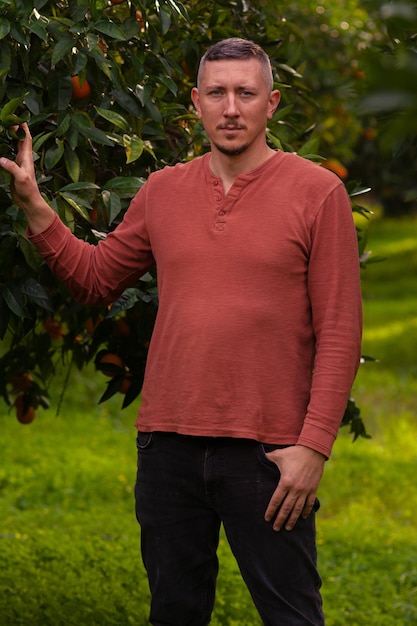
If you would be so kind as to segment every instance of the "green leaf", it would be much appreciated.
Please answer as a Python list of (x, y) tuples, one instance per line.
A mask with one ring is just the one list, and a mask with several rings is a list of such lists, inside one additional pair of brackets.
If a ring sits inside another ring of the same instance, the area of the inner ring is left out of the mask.
[(99, 404), (100, 404), (109, 399), (116, 394), (119, 390), (122, 384), (124, 376), (113, 376), (107, 384), (106, 390), (103, 394), (99, 400)]
[(107, 318), (111, 318), (121, 313), (122, 312), (132, 308), (140, 299), (140, 290), (133, 288), (127, 288), (123, 293), (111, 306), (107, 313), (105, 317)]
[(23, 30), (22, 25), (20, 21), (15, 21), (10, 24), (10, 32), (12, 39), (23, 46), (27, 46), (28, 44), (28, 40)]
[(101, 194), (104, 206), (106, 210), (109, 217), (109, 223), (110, 225), (119, 214), (121, 210), (121, 205), (120, 196), (113, 192), (107, 190), (103, 190), (102, 194)]
[(171, 79), (167, 76), (160, 76), (162, 75), (158, 76), (159, 81), (169, 89), (174, 96), (178, 95), (177, 94), (178, 89), (176, 83)]
[(19, 247), (24, 256), (26, 262), (29, 267), (36, 272), (39, 271), (39, 267), (41, 262), (39, 254), (37, 250), (33, 244), (29, 242), (27, 238), (19, 234), (18, 237)]
[(54, 135), (52, 131), (47, 133), (42, 133), (33, 138), (33, 144), (32, 148), (34, 152), (38, 152), (42, 146), (48, 139)]
[(190, 19), (188, 15), (187, 11), (183, 4), (177, 1), (171, 0), (167, 0), (168, 5), (188, 22), (190, 23)]
[(61, 187), (60, 192), (73, 191), (89, 189), (90, 190), (94, 190), (99, 189), (98, 185), (92, 182), (84, 181), (80, 181), (78, 182), (74, 182)]
[(59, 136), (65, 135), (68, 131), (70, 127), (71, 123), (71, 115), (69, 114), (65, 114), (64, 116), (59, 118), (56, 133)]
[(134, 98), (125, 92), (115, 90), (112, 91), (112, 95), (117, 103), (126, 111), (139, 119), (141, 116), (141, 110), (138, 104)]
[(115, 112), (95, 106), (95, 109), (100, 116), (105, 119), (125, 132), (129, 130), (130, 126), (126, 119), (121, 115)]
[(66, 143), (64, 150), (64, 159), (66, 170), (72, 181), (76, 183), (79, 179), (80, 175), (81, 167), (79, 158), (76, 152)]
[(124, 135), (123, 140), (125, 148), (126, 156), (126, 162), (127, 164), (131, 163), (135, 161), (142, 155), (144, 147), (144, 142), (139, 138), (135, 136), (131, 137), (128, 135)]
[(116, 177), (111, 179), (104, 185), (103, 189), (108, 190), (115, 189), (120, 196), (122, 196), (125, 194), (128, 196), (135, 194), (145, 182), (145, 178), (133, 177)]
[(22, 293), (28, 297), (30, 301), (44, 309), (52, 313), (53, 309), (52, 303), (48, 294), (42, 285), (33, 278), (27, 278), (21, 285)]
[(82, 135), (87, 138), (97, 143), (102, 145), (113, 146), (115, 142), (104, 132), (94, 127), (80, 127), (79, 130)]
[(63, 199), (83, 218), (89, 221), (89, 212), (92, 208), (89, 202), (79, 196), (75, 194), (72, 194), (68, 192), (65, 192), (60, 194)]
[(8, 20), (1, 18), (0, 21), (0, 39), (2, 39), (8, 35), (10, 31), (10, 23)]
[(8, 307), (13, 313), (19, 317), (30, 318), (31, 317), (25, 306), (23, 294), (22, 293), (17, 286), (13, 285), (8, 286), (6, 285), (1, 289), (1, 293)]
[(52, 66), (56, 66), (59, 61), (63, 59), (63, 57), (71, 51), (75, 44), (75, 40), (71, 37), (67, 35), (61, 35), (59, 39), (55, 45), (53, 49), (51, 60)]
[(72, 84), (70, 76), (68, 75), (63, 76), (60, 72), (51, 70), (47, 76), (47, 85), (49, 100), (49, 104), (50, 110), (57, 111), (66, 111), (67, 108), (71, 100), (72, 92)]
[(3, 125), (7, 126), (7, 127), (15, 123), (12, 118), (16, 109), (23, 103), (25, 98), (28, 94), (27, 91), (24, 95), (12, 99), (4, 105), (0, 112), (0, 119)]
[(51, 170), (58, 164), (62, 157), (64, 153), (64, 144), (63, 140), (55, 139), (55, 145), (48, 149), (45, 155), (44, 162), (46, 170)]
[(104, 20), (100, 20), (93, 25), (95, 30), (104, 34), (111, 38), (122, 41), (126, 41), (126, 36), (122, 29), (112, 21)]
[(47, 34), (46, 32), (47, 22), (44, 21), (40, 19), (38, 19), (38, 20), (30, 22), (27, 26), (29, 31), (33, 33), (43, 41), (46, 42), (47, 40)]
[(162, 7), (159, 14), (160, 16), (162, 30), (162, 34), (165, 35), (169, 31), (171, 24), (171, 13), (164, 7)]
[(138, 84), (135, 89), (135, 93), (137, 96), (142, 106), (144, 106), (146, 102), (150, 99), (152, 92), (152, 86), (148, 84), (148, 85), (143, 86), (143, 85)]
[(0, 340), (3, 340), (8, 328), (9, 321), (10, 317), (10, 310), (1, 296), (0, 298)]
[(317, 155), (319, 148), (319, 138), (315, 138), (308, 141), (304, 144), (297, 150), (297, 154), (306, 158), (311, 156), (312, 155)]
[(277, 149), (282, 150), (283, 148), (281, 141), (274, 135), (271, 132), (267, 131), (267, 133), (266, 133), (268, 141), (272, 144), (273, 147)]
[(87, 65), (88, 59), (87, 55), (83, 52), (77, 50), (77, 53), (73, 55), (74, 62), (73, 71), (72, 69), (73, 75), (80, 75), (86, 67)]

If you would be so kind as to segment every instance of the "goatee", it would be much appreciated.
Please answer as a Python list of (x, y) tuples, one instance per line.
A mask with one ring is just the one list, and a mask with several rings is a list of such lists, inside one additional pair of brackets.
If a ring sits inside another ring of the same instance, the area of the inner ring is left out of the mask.
[(244, 144), (238, 147), (234, 148), (229, 148), (226, 146), (215, 143), (214, 144), (214, 145), (218, 151), (227, 156), (237, 156), (241, 154), (247, 150), (249, 146), (249, 144)]

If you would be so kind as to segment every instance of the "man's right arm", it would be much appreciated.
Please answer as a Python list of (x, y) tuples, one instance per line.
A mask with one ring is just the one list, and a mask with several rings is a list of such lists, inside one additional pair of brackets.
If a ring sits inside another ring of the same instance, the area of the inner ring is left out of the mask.
[(36, 181), (32, 150), (32, 138), (27, 124), (26, 123), (21, 125), (25, 133), (25, 138), (18, 142), (18, 152), (15, 162), (5, 158), (0, 158), (0, 166), (11, 175), (11, 180), (10, 187), (14, 203), (24, 211), (27, 221), (29, 229), (32, 234), (37, 234), (45, 230), (54, 220), (55, 214), (53, 210), (43, 198), (40, 192)]
[(60, 220), (57, 215), (43, 198), (37, 185), (32, 152), (32, 140), (27, 124), (22, 124), (26, 136), (18, 145), (18, 153), (15, 162), (7, 159), (0, 159), (0, 166), (11, 174), (10, 188), (14, 202), (24, 210), (30, 233), (29, 239), (36, 247), (56, 278), (67, 286), (76, 300), (85, 304), (102, 306), (115, 301), (127, 287), (134, 285), (140, 278), (155, 262), (145, 224), (143, 205), (138, 193), (132, 202), (121, 224), (103, 240), (94, 245), (76, 237)]

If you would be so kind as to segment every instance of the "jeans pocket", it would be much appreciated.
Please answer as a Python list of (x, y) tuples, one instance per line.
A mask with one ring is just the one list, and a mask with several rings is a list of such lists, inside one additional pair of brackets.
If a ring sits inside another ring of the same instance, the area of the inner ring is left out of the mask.
[(266, 453), (270, 452), (276, 449), (284, 447), (285, 446), (268, 444), (259, 443), (258, 448), (258, 452), (259, 458), (262, 464), (267, 466), (270, 468), (274, 468), (278, 470), (276, 463), (270, 460), (266, 455)]
[(138, 451), (143, 450), (149, 448), (152, 442), (154, 432), (144, 432), (138, 431), (136, 441), (136, 443)]

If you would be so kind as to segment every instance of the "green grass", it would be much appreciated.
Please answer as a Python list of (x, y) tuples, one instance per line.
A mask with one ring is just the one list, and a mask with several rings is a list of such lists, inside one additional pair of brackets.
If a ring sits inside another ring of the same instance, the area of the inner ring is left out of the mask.
[[(105, 626), (146, 625), (150, 591), (140, 559), (139, 530), (134, 516), (133, 497), (136, 458), (134, 422), (135, 407), (120, 411), (121, 396), (99, 407), (96, 403), (102, 392), (103, 378), (87, 372), (74, 376), (59, 418), (52, 411), (40, 412), (33, 424), (24, 427), (1, 405), (0, 474), (0, 623), (4, 626)], [(380, 220), (371, 225), (370, 247), (376, 255), (389, 257), (384, 263), (368, 266), (363, 279), (365, 315), (364, 352), (378, 358), (378, 362), (362, 365), (353, 391), (372, 439), (353, 442), (347, 431), (342, 430), (320, 487), (321, 508), (318, 517), (318, 544), (327, 626), (409, 626), (417, 623), (417, 493), (415, 475), (417, 456), (417, 379), (416, 354), (417, 320), (417, 222)], [(222, 535), (219, 552), (221, 566), (213, 626), (261, 626), (226, 542)]]

